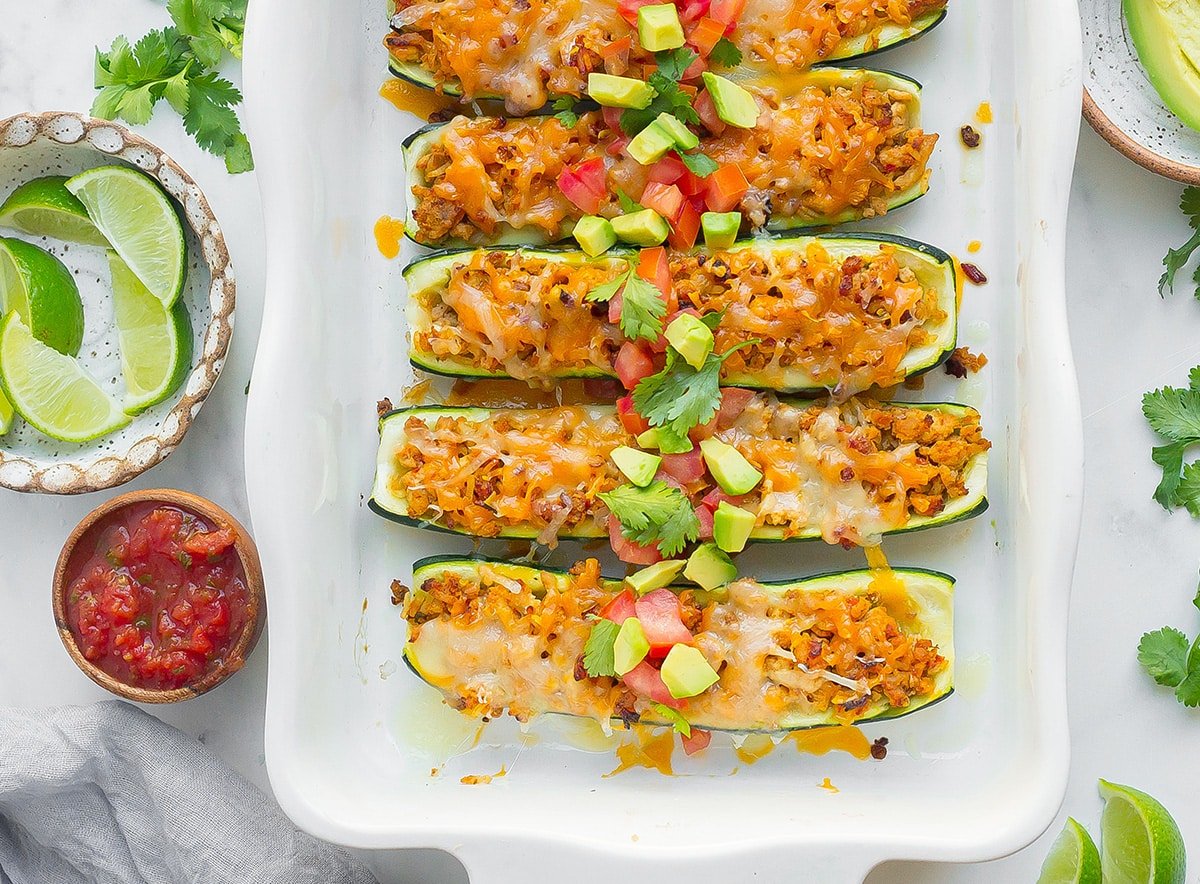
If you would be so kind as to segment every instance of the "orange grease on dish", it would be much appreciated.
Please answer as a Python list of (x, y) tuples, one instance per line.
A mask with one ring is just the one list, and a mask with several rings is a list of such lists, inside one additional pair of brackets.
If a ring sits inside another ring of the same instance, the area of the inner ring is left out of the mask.
[(860, 760), (864, 760), (870, 757), (871, 743), (859, 729), (850, 725), (835, 726), (792, 732), (788, 738), (792, 740), (800, 751), (815, 755), (824, 755), (831, 751), (843, 751)]
[(994, 120), (993, 112), (990, 103), (985, 101), (980, 103), (976, 111), (975, 118), (978, 123), (983, 124), (991, 124)]
[(427, 121), (431, 115), (454, 107), (458, 102), (454, 99), (398, 78), (392, 78), (382, 84), (379, 91), (380, 95), (399, 110), (411, 113)]
[(967, 251), (972, 254), (978, 253), (982, 247), (982, 243), (978, 240), (973, 240), (968, 243)]
[(395, 259), (400, 254), (400, 246), (405, 234), (405, 221), (384, 215), (376, 221), (374, 228), (374, 234), (377, 247), (381, 254), (388, 259)]
[(675, 744), (675, 732), (671, 729), (665, 729), (656, 734), (646, 729), (637, 728), (636, 739), (625, 743), (617, 747), (616, 754), (620, 764), (603, 778), (608, 778), (637, 767), (653, 769), (664, 775), (673, 775), (672, 756)]
[(495, 779), (501, 778), (507, 776), (507, 771), (506, 766), (502, 766), (497, 773), (490, 775), (471, 775), (465, 776), (460, 779), (460, 783), (467, 785), (489, 784)]
[(840, 792), (838, 788), (832, 784), (831, 779), (827, 777), (817, 786), (831, 793), (836, 794)]
[(740, 746), (735, 747), (735, 753), (739, 760), (747, 764), (753, 764), (770, 754), (774, 750), (776, 745), (769, 736), (758, 734), (753, 734), (748, 736)]

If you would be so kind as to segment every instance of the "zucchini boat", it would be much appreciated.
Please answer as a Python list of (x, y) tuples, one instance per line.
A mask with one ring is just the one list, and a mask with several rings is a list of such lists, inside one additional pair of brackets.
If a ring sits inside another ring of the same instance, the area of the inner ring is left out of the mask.
[[(694, 507), (716, 507), (724, 499), (756, 516), (751, 541), (776, 541), (823, 538), (828, 543), (874, 545), (884, 535), (930, 528), (973, 517), (986, 509), (987, 455), (990, 444), (982, 435), (978, 412), (966, 406), (941, 403), (878, 403), (864, 398), (826, 404), (780, 400), (771, 395), (726, 388), (721, 411), (703, 431), (734, 447), (764, 478), (749, 494), (725, 496), (707, 472), (698, 447), (685, 454), (664, 456), (661, 473), (676, 481)], [(381, 440), (370, 507), (381, 516), (409, 525), (480, 537), (525, 538), (553, 545), (558, 539), (611, 538), (620, 555), (622, 532), (600, 497), (625, 481), (609, 455), (619, 446), (637, 444), (612, 407), (562, 406), (537, 410), (423, 406), (392, 411), (380, 420)]]
[[(737, 166), (748, 187), (735, 203), (722, 203), (741, 212), (751, 231), (821, 227), (882, 214), (916, 200), (927, 191), (930, 157), (938, 137), (919, 129), (920, 84), (894, 73), (822, 68), (751, 87), (761, 112), (753, 129), (728, 128), (721, 134), (702, 137), (698, 149), (723, 166)], [(562, 173), (590, 162), (602, 161), (605, 193), (594, 213), (609, 217), (622, 213), (617, 191), (631, 198), (641, 196), (652, 171), (621, 151), (609, 151), (622, 135), (600, 112), (590, 110), (569, 127), (553, 116), (525, 118), (462, 117), (422, 128), (404, 140), (403, 151), (410, 195), (405, 231), (416, 242), (427, 245), (543, 245), (567, 238), (584, 212), (559, 188)]]
[[(719, 353), (747, 344), (726, 361), (722, 379), (729, 385), (798, 393), (834, 392), (843, 397), (877, 386), (889, 386), (941, 364), (956, 347), (957, 275), (952, 258), (943, 251), (902, 237), (843, 235), (747, 240), (719, 252), (669, 254), (673, 291), (681, 308), (693, 308), (702, 315), (723, 311), (715, 342)], [(624, 273), (635, 253), (611, 251), (596, 259), (574, 251), (505, 249), (444, 252), (416, 260), (406, 268), (411, 363), (431, 373), (468, 378), (515, 378), (542, 385), (562, 379), (616, 377), (614, 362), (625, 339), (606, 311), (584, 298), (592, 289)]]
[[(468, 99), (502, 99), (511, 115), (524, 115), (545, 105), (553, 97), (583, 95), (589, 72), (624, 76), (653, 61), (653, 55), (640, 47), (636, 30), (636, 8), (623, 0), (592, 0), (583, 14), (579, 3), (528, 0), (398, 0), (391, 21), (392, 30), (385, 39), (392, 73), (417, 85)], [(945, 17), (946, 0), (841, 0), (819, 3), (802, 0), (749, 0), (729, 39), (740, 49), (748, 76), (767, 77), (805, 69), (818, 64), (855, 61), (914, 40), (938, 25)], [(703, 14), (699, 4), (693, 3), (699, 19)]]
[[(769, 582), (741, 579), (712, 592), (677, 585), (642, 597), (628, 616), (638, 616), (653, 645), (654, 631), (699, 650), (720, 679), (700, 694), (678, 702), (663, 687), (662, 645), (625, 677), (591, 676), (581, 660), (594, 623), (611, 618), (623, 592), (621, 581), (602, 578), (596, 560), (583, 561), (568, 572), (479, 559), (436, 557), (415, 563), (413, 587), (402, 608), (410, 629), (403, 656), (417, 676), (443, 692), (451, 706), (470, 715), (494, 717), (506, 710), (521, 720), (548, 713), (652, 724), (667, 724), (662, 700), (695, 729), (774, 732), (895, 718), (923, 709), (953, 692), (953, 578), (927, 570), (849, 571), (790, 581)], [(653, 605), (644, 614), (641, 605), (653, 595)]]

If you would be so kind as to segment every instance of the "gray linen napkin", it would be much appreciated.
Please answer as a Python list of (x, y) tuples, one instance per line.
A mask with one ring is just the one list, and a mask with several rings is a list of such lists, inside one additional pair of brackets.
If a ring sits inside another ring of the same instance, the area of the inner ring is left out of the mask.
[(297, 830), (270, 799), (233, 772), (196, 741), (128, 703), (107, 702), (89, 706), (36, 712), (0, 709), (0, 884), (309, 884), (373, 884), (375, 877), (348, 854)]

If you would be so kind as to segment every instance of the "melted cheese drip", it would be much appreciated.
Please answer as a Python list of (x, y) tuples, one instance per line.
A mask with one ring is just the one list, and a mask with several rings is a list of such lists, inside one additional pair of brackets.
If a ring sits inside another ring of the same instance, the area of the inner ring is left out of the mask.
[(735, 747), (735, 754), (738, 759), (748, 765), (756, 763), (772, 753), (776, 747), (775, 741), (769, 736), (761, 734), (752, 734), (747, 737), (741, 745)]
[(801, 752), (816, 755), (824, 755), (831, 751), (840, 751), (845, 752), (860, 760), (864, 760), (870, 757), (871, 744), (859, 728), (848, 725), (792, 732), (789, 737)]
[(458, 104), (456, 100), (399, 78), (392, 78), (381, 84), (379, 95), (399, 110), (413, 114), (423, 120), (427, 120), (434, 115), (454, 107)]
[(616, 768), (603, 777), (609, 778), (626, 771), (639, 767), (657, 770), (661, 775), (673, 776), (672, 757), (675, 745), (674, 731), (670, 729), (663, 729), (656, 733), (648, 728), (636, 727), (635, 738), (620, 745), (616, 752), (619, 763)]
[(976, 111), (975, 118), (978, 123), (984, 125), (991, 124), (994, 120), (994, 114), (990, 103), (985, 101), (980, 103)]
[(385, 215), (380, 217), (374, 225), (374, 236), (378, 250), (385, 258), (394, 259), (400, 254), (401, 246), (405, 233), (405, 222), (401, 219), (396, 219)]

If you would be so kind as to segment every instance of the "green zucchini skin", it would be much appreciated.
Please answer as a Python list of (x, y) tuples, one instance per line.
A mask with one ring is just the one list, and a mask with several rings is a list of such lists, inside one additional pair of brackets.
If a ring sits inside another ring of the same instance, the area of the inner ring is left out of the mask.
[[(368, 508), (381, 517), (406, 526), (458, 536), (473, 536), (466, 532), (418, 519), (407, 514), (403, 501), (393, 496), (388, 489), (391, 466), (388, 455), (395, 447), (385, 447), (386, 429), (389, 420), (404, 420), (413, 415), (435, 417), (443, 413), (467, 418), (472, 412), (480, 419), (487, 417), (492, 409), (468, 406), (414, 406), (393, 410), (383, 415), (379, 422), (381, 437), (376, 473)], [(988, 453), (984, 452), (974, 458), (968, 467), (965, 478), (968, 494), (949, 502), (940, 513), (933, 517), (913, 516), (904, 527), (886, 532), (884, 536), (893, 536), (937, 528), (972, 519), (984, 513), (989, 505), (986, 494)], [(786, 536), (781, 528), (770, 526), (757, 526), (749, 540), (760, 543), (785, 543), (820, 540), (820, 532), (815, 530), (805, 534)], [(584, 522), (574, 529), (560, 532), (557, 539), (583, 541), (607, 538), (607, 531)], [(971, 409), (956, 403), (882, 403), (929, 410), (942, 410), (960, 414)], [(538, 533), (537, 529), (509, 527), (490, 539), (513, 540), (534, 540)], [(593, 406), (587, 409), (596, 416), (612, 413), (613, 407)]]
[[(947, 8), (921, 15), (907, 28), (891, 25), (885, 26), (875, 35), (868, 35), (844, 41), (832, 55), (812, 66), (817, 69), (856, 63), (915, 41), (929, 33), (944, 21), (947, 15)], [(391, 74), (414, 85), (435, 91), (439, 85), (433, 72), (415, 63), (399, 61), (389, 53), (388, 67)], [(458, 97), (463, 96), (461, 84), (455, 79), (440, 84), (443, 94)], [(743, 79), (752, 83), (756, 76), (769, 75), (763, 70), (747, 65), (748, 76)], [(474, 97), (478, 100), (502, 100), (503, 96), (495, 94), (482, 94)], [(874, 46), (868, 45), (874, 40), (878, 40)], [(550, 96), (552, 100), (562, 96)]]
[[(405, 221), (405, 236), (419, 245), (434, 248), (470, 248), (479, 246), (456, 238), (449, 238), (436, 242), (424, 242), (419, 239), (419, 226), (415, 220), (412, 187), (427, 183), (417, 167), (420, 160), (432, 147), (446, 123), (434, 123), (418, 129), (403, 140), (402, 149), (405, 171), (407, 211)], [(796, 82), (826, 84), (832, 86), (844, 84), (851, 85), (864, 80), (886, 88), (909, 92), (915, 96), (910, 123), (914, 129), (920, 126), (921, 83), (895, 71), (850, 69), (828, 67), (814, 69), (802, 74), (794, 75)], [(499, 234), (488, 242), (487, 246), (543, 246), (569, 239), (575, 222), (569, 219), (553, 237), (535, 228), (514, 228), (506, 224), (501, 224)], [(769, 233), (784, 231), (814, 231), (858, 220), (862, 217), (860, 211), (849, 209), (838, 214), (811, 218), (772, 216), (764, 229)], [(888, 200), (889, 212), (908, 205), (926, 195), (929, 176), (925, 174), (919, 182), (892, 195)]]
[[(910, 596), (918, 608), (917, 618), (922, 624), (921, 636), (931, 639), (949, 664), (940, 676), (934, 693), (926, 698), (914, 698), (908, 707), (886, 706), (858, 720), (856, 724), (893, 720), (915, 713), (945, 700), (954, 692), (953, 599), (955, 578), (937, 570), (918, 568), (896, 568), (893, 572), (905, 581), (922, 581), (935, 589), (926, 596), (936, 595), (939, 605), (921, 604), (921, 600)], [(419, 592), (423, 580), (445, 571), (468, 572), (490, 564), (517, 579), (543, 573), (566, 576), (564, 568), (535, 567), (483, 556), (438, 555), (421, 559), (413, 564), (413, 590)], [(825, 572), (798, 579), (756, 581), (761, 586), (781, 592), (793, 589), (818, 588), (832, 584), (852, 584), (847, 594), (854, 591), (853, 583), (862, 585), (874, 577), (871, 571), (861, 569)], [(725, 728), (696, 725), (710, 731), (734, 733), (784, 733), (831, 726), (837, 722), (829, 720), (810, 720), (771, 729), (751, 728)], [(406, 641), (403, 653), (404, 662), (412, 673), (435, 689), (441, 690), (422, 670), (411, 643)], [(641, 723), (653, 726), (668, 726), (668, 722), (643, 715)], [(676, 593), (697, 587), (688, 584), (678, 584), (667, 587)], [(620, 586), (621, 579), (604, 578), (614, 589)]]
[[(860, 251), (874, 251), (885, 245), (895, 246), (926, 286), (936, 285), (939, 295), (939, 306), (948, 316), (941, 326), (931, 328), (935, 342), (909, 354), (902, 360), (903, 378), (918, 376), (943, 364), (955, 349), (957, 337), (958, 303), (957, 294), (958, 280), (955, 262), (949, 254), (939, 248), (898, 235), (860, 233), (803, 235), (791, 234), (741, 239), (731, 249), (760, 251), (793, 250), (801, 253), (815, 240), (835, 252), (845, 249), (849, 255), (860, 243), (864, 248)], [(412, 336), (430, 325), (430, 315), (413, 295), (421, 295), (442, 285), (456, 259), (484, 251), (520, 251), (519, 247), (446, 250), (423, 256), (409, 264), (403, 272), (408, 288), (408, 326), (410, 334), (409, 356), (412, 366), (428, 373), (456, 378), (483, 379), (502, 379), (510, 377), (502, 372), (489, 373), (463, 360), (439, 357), (415, 349)], [(727, 385), (794, 394), (818, 396), (828, 391), (803, 370), (792, 369), (779, 379), (763, 379), (747, 374), (726, 376)], [(527, 250), (533, 255), (582, 263), (603, 263), (613, 259), (634, 258), (637, 252), (627, 249), (613, 249), (598, 258), (590, 259), (580, 251), (564, 247), (545, 247)], [(582, 370), (565, 370), (549, 376), (553, 380), (584, 378), (616, 378), (615, 371), (590, 367)]]

